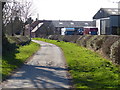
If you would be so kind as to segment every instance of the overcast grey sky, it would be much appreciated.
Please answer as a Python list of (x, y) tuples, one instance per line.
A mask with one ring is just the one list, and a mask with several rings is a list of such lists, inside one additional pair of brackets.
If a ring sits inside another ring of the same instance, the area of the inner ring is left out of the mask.
[(114, 1), (120, 1), (118, 0), (33, 0), (33, 5), (36, 9), (36, 12), (34, 16), (32, 17), (35, 18), (37, 17), (37, 13), (39, 13), (39, 19), (52, 20), (78, 20), (76, 21), (81, 20), (83, 21), (92, 20), (92, 18), (97, 12), (100, 8), (117, 8), (117, 3), (111, 3)]

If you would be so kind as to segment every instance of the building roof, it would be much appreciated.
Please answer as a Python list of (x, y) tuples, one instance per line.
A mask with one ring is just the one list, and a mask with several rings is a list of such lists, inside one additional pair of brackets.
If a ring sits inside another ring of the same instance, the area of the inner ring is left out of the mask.
[(74, 27), (74, 28), (88, 26), (95, 26), (95, 23), (92, 21), (74, 21), (70, 20), (72, 21), (60, 20), (53, 20), (52, 23), (54, 26), (55, 27), (67, 27), (65, 28), (70, 27)]
[[(117, 15), (120, 14), (120, 11), (118, 10), (118, 8), (103, 8), (104, 11), (106, 11), (109, 15)], [(118, 12), (119, 11), (119, 12)]]
[(37, 21), (32, 22), (31, 27), (35, 28), (40, 22), (39, 20)]
[(41, 27), (43, 24), (43, 23), (39, 23), (31, 32), (36, 32), (40, 26)]
[(97, 19), (111, 17), (109, 16), (116, 15), (120, 15), (120, 10), (117, 8), (101, 8), (93, 17), (93, 19)]

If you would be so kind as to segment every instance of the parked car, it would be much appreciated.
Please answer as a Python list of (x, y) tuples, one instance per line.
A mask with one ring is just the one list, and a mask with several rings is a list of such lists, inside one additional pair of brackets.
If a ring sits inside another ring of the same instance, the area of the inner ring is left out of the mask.
[(77, 30), (77, 35), (83, 35), (84, 29), (85, 28), (81, 28)]
[(85, 36), (86, 34), (93, 35), (98, 35), (98, 28), (94, 27), (86, 27), (84, 28), (84, 32), (83, 32)]
[(75, 28), (66, 28), (65, 33), (65, 35), (74, 35), (75, 31)]

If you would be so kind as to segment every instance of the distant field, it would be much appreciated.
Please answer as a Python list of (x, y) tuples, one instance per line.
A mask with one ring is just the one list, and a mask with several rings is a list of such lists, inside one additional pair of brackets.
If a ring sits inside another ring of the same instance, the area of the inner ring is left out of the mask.
[(34, 38), (37, 40), (39, 40), (55, 44), (60, 47), (63, 51), (68, 65), (69, 72), (70, 72), (73, 79), (75, 89), (76, 88), (120, 88), (120, 66), (117, 66), (113, 64), (108, 60), (103, 58), (99, 55), (98, 54), (87, 49), (76, 45), (77, 44), (66, 42), (61, 41), (61, 42), (53, 40), (44, 39), (38, 38)]
[(40, 46), (38, 46), (40, 45), (33, 42), (30, 42), (32, 43), (22, 46), (17, 46), (19, 47), (12, 51), (6, 51), (8, 52), (4, 55), (3, 55), (2, 59), (2, 63), (0, 67), (2, 67), (2, 72), (1, 71), (0, 69), (0, 73), (2, 73), (2, 80), (3, 79), (4, 79), (9, 75), (10, 75), (11, 72), (16, 68), (17, 68), (22, 65), (24, 61), (28, 58), (39, 49)]

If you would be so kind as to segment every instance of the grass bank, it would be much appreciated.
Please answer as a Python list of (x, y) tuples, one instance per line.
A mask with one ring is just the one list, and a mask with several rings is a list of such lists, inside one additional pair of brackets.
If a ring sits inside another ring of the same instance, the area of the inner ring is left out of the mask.
[(3, 80), (9, 75), (10, 75), (13, 70), (19, 67), (24, 63), (22, 62), (26, 62), (24, 61), (29, 58), (32, 54), (36, 52), (39, 48), (40, 47), (39, 44), (33, 43), (35, 42), (31, 42), (28, 44), (23, 46), (17, 45), (19, 46), (15, 47), (15, 49), (11, 51), (8, 51), (3, 55), (2, 60), (2, 67), (1, 65), (2, 69), (2, 72), (1, 71), (0, 73), (2, 73), (2, 78)]
[(70, 72), (73, 79), (74, 85), (74, 87), (79, 88), (120, 88), (120, 71), (119, 66), (117, 66), (113, 64), (108, 60), (103, 58), (99, 55), (98, 54), (87, 49), (83, 47), (77, 46), (76, 44), (67, 42), (57, 42), (59, 41), (44, 39), (36, 38), (34, 39), (39, 40), (55, 44), (60, 47), (61, 47), (63, 51), (68, 64), (68, 66), (69, 72)]

